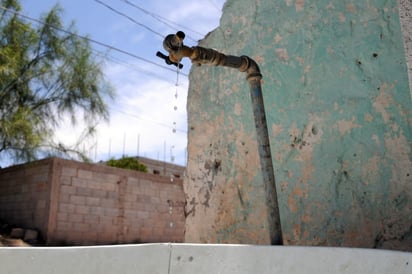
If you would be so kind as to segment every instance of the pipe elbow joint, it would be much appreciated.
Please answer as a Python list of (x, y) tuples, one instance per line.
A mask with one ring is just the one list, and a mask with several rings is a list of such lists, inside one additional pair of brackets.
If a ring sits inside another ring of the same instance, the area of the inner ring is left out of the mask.
[(241, 57), (243, 61), (243, 65), (238, 69), (242, 72), (246, 72), (247, 76), (246, 79), (249, 80), (255, 79), (259, 80), (262, 79), (262, 75), (260, 71), (260, 69), (257, 63), (252, 58), (243, 55)]

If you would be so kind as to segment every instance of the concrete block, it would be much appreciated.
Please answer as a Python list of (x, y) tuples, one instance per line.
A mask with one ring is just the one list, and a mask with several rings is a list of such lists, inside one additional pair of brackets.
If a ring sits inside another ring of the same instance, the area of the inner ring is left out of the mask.
[(95, 197), (86, 197), (86, 205), (91, 206), (98, 206), (100, 203), (100, 199)]
[(78, 171), (78, 176), (79, 178), (92, 179), (93, 177), (93, 172), (88, 170), (80, 169)]
[(59, 211), (62, 212), (69, 213), (73, 213), (75, 210), (75, 206), (74, 204), (66, 203), (60, 203), (59, 206)]
[(63, 167), (61, 172), (61, 176), (66, 176), (68, 177), (77, 176), (77, 169), (75, 168)]
[(22, 239), (24, 238), (25, 230), (26, 229), (20, 228), (14, 228), (11, 230), (10, 237), (15, 238)]
[(62, 193), (71, 195), (72, 194), (76, 194), (76, 187), (68, 185), (61, 185), (60, 188), (60, 192)]
[(70, 202), (75, 205), (85, 205), (86, 203), (86, 198), (83, 196), (72, 195), (70, 198)]
[(24, 238), (23, 238), (25, 242), (32, 244), (36, 243), (39, 235), (38, 231), (33, 229), (26, 229), (24, 234)]

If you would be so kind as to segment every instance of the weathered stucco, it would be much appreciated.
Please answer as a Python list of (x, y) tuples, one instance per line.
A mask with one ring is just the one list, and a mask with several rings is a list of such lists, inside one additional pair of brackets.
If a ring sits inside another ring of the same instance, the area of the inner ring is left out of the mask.
[[(405, 54), (396, 0), (258, 0), (227, 0), (219, 27), (201, 42), (200, 46), (211, 47), (231, 55), (248, 55), (259, 63), (263, 76), (263, 89), (280, 210), (284, 244), (348, 246), (405, 249), (412, 250), (411, 103)], [(184, 183), (187, 201), (186, 242), (269, 243), (264, 203), (264, 196), (248, 85), (244, 74), (230, 68), (202, 66), (192, 68), (188, 101), (189, 133), (187, 176)]]
[(403, 34), (403, 38), (407, 62), (408, 66), (409, 82), (412, 96), (412, 0), (398, 0), (399, 6), (399, 11), (401, 26)]

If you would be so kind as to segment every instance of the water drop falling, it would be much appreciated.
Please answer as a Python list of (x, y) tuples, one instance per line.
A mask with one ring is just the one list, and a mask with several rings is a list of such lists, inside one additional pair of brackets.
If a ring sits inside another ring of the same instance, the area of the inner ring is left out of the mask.
[(177, 111), (177, 106), (174, 106), (174, 110)]

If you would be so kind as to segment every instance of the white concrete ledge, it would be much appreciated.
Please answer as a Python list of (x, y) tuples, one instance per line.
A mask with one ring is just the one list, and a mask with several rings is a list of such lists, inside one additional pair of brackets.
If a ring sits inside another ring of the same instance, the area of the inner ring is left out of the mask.
[(313, 247), (277, 246), (227, 245), (168, 244), (166, 244), (168, 243), (155, 244), (129, 245), (82, 247), (66, 247), (0, 248), (0, 273), (15, 274), (28, 273), (55, 274), (72, 274), (77, 273), (98, 274), (109, 273), (182, 274), (222, 273), (226, 274), (273, 273), (346, 273), (350, 274), (379, 273), (403, 273), (408, 274), (412, 273), (412, 253), (369, 249)]

